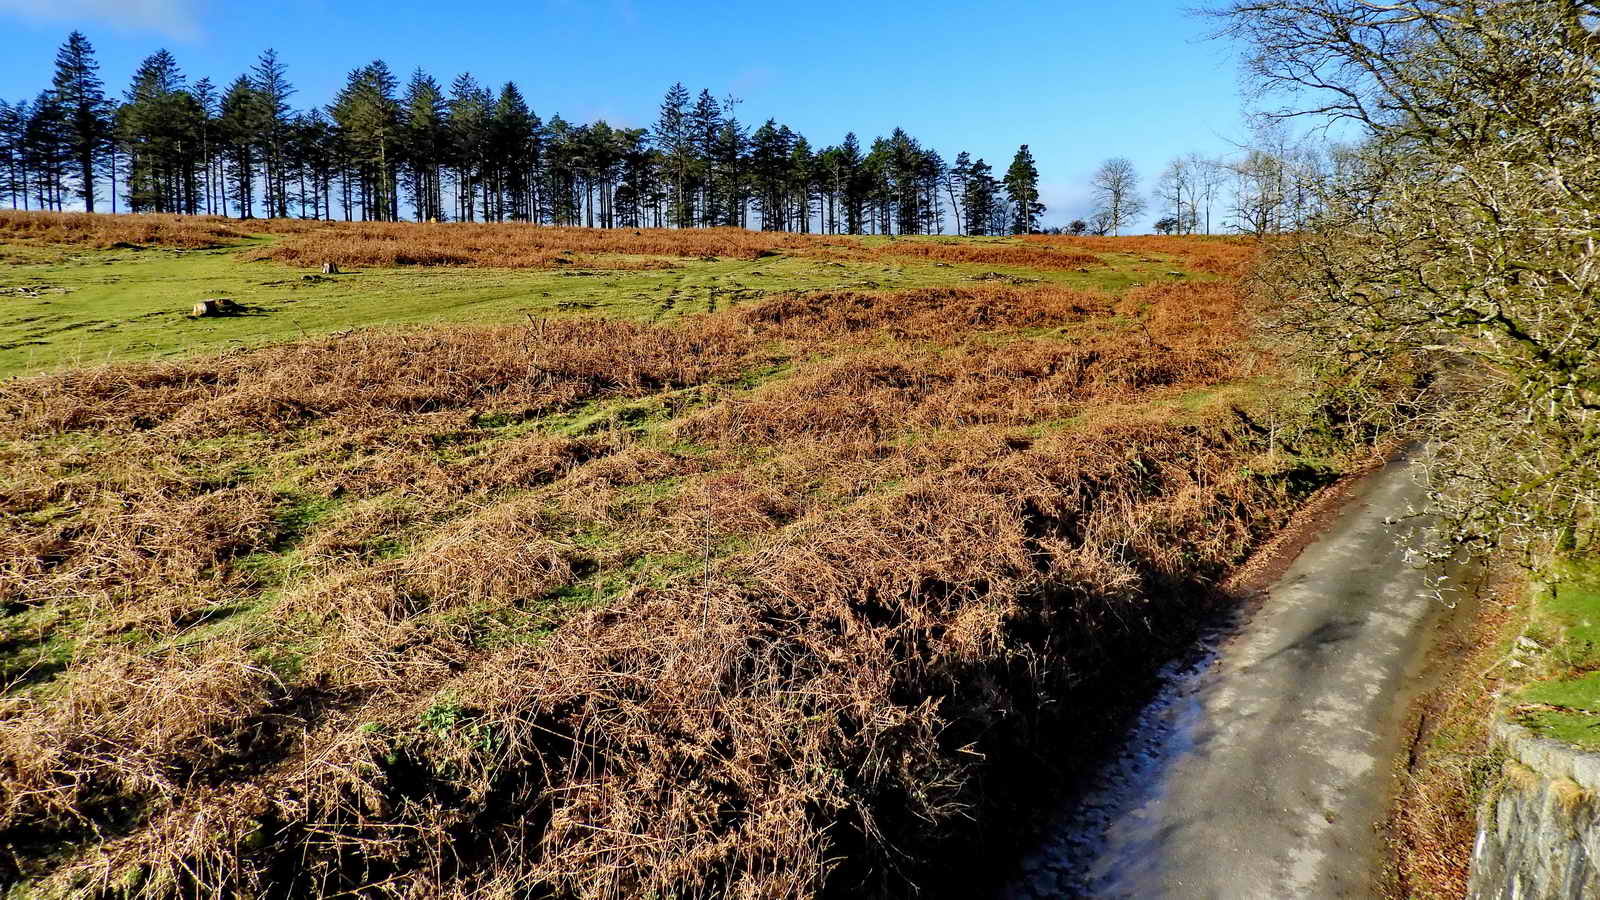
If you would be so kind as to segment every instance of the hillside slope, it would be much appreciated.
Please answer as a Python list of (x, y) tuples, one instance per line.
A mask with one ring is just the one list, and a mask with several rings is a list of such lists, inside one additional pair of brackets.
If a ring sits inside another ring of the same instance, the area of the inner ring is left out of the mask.
[[(0, 715), (0, 822), (17, 891), (102, 896), (561, 896), (901, 894), (929, 872), (936, 850), (1006, 799), (1006, 761), (1023, 761), (1041, 733), (1092, 726), (1103, 699), (1087, 690), (1123, 659), (1144, 666), (1214, 583), (1329, 475), (1256, 424), (1278, 390), (1272, 358), (1253, 348), (1233, 278), (1173, 278), (1115, 293), (1041, 282), (783, 293), (658, 324), (565, 316), (498, 326), (359, 331), (219, 356), (61, 372), (0, 385), (0, 583), (8, 689)], [(1243, 255), (1227, 244), (1177, 241), (1165, 265)]]

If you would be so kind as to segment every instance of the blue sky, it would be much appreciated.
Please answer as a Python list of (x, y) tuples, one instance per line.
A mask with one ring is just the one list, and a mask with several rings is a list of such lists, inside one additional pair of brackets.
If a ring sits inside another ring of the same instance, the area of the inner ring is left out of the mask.
[(638, 0), (486, 0), (474, 3), (293, 1), (248, 4), (215, 0), (0, 0), (0, 29), (8, 34), (0, 64), (0, 98), (30, 97), (47, 84), (55, 49), (73, 27), (85, 31), (97, 49), (107, 86), (120, 94), (139, 59), (165, 45), (190, 77), (225, 82), (248, 68), (262, 48), (276, 47), (299, 92), (291, 101), (300, 107), (327, 102), (351, 68), (380, 57), (402, 78), (420, 64), (443, 83), (468, 70), (487, 84), (516, 80), (540, 115), (647, 126), (665, 89), (675, 81), (744, 99), (738, 114), (749, 123), (773, 117), (792, 126), (821, 148), (854, 129), (864, 142), (899, 125), (949, 158), (964, 148), (1002, 171), (1019, 144), (1029, 143), (1039, 164), (1048, 225), (1088, 213), (1086, 181), (1106, 156), (1128, 155), (1150, 184), (1169, 157), (1186, 152), (1226, 153), (1244, 134), (1232, 48), (1204, 39), (1207, 23), (1184, 12), (1184, 2), (1050, 2), (980, 5), (923, 2), (655, 3)]

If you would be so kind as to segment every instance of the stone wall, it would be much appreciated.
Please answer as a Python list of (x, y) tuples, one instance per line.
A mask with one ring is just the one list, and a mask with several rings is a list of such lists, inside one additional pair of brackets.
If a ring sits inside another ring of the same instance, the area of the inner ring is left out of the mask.
[(1562, 743), (1539, 737), (1510, 722), (1500, 721), (1495, 727), (1495, 738), (1508, 756), (1501, 785), (1488, 797), (1479, 811), (1479, 829), (1473, 853), (1468, 896), (1471, 900), (1539, 900), (1543, 898), (1569, 898), (1573, 900), (1600, 898), (1600, 754), (1582, 752)]

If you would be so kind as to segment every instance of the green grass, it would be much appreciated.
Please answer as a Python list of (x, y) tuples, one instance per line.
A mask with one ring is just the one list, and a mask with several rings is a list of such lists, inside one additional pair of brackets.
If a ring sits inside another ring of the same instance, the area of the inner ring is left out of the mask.
[(1569, 558), (1551, 567), (1545, 583), (1535, 586), (1530, 599), (1529, 624), (1525, 636), (1539, 646), (1525, 663), (1540, 677), (1514, 693), (1513, 714), (1518, 722), (1536, 733), (1590, 749), (1600, 749), (1600, 556)]
[[(327, 278), (286, 264), (241, 260), (238, 247), (204, 250), (133, 249), (69, 250), (0, 244), (0, 378), (124, 360), (149, 360), (253, 346), (356, 328), (444, 322), (485, 324), (523, 321), (528, 317), (584, 313), (651, 321), (720, 308), (787, 291), (855, 289), (872, 290), (975, 283), (992, 273), (1033, 282), (1052, 281), (1086, 289), (1121, 291), (1134, 284), (1170, 279), (1171, 261), (1133, 254), (1101, 253), (1107, 265), (1086, 271), (1036, 271), (1018, 267), (888, 260), (842, 262), (781, 254), (754, 260), (682, 261), (677, 268), (644, 271), (417, 268), (365, 269)], [(243, 307), (237, 315), (193, 320), (188, 314), (195, 301), (216, 297), (230, 298)], [(241, 246), (257, 247), (275, 238), (259, 238)]]
[(72, 662), (76, 642), (72, 633), (72, 623), (60, 607), (44, 607), (23, 610), (0, 617), (0, 691), (7, 695), (51, 680)]
[(1543, 591), (1539, 602), (1545, 618), (1562, 628), (1562, 642), (1573, 655), (1572, 664), (1600, 668), (1600, 556), (1581, 559), (1569, 559), (1554, 567), (1550, 584)]

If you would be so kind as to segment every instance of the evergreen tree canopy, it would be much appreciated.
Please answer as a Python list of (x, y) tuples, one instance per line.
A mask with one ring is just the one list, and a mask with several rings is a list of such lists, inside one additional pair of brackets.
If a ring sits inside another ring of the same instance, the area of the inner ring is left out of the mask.
[(1024, 144), (1018, 150), (1003, 180), (1012, 208), (1013, 217), (1011, 231), (1015, 234), (1028, 234), (1035, 230), (1040, 217), (1047, 208), (1039, 201), (1038, 172), (1028, 145)]
[(824, 147), (772, 117), (751, 132), (736, 116), (739, 99), (671, 85), (650, 128), (619, 128), (603, 120), (583, 125), (555, 115), (545, 122), (515, 81), (492, 91), (464, 72), (445, 87), (420, 68), (401, 86), (382, 59), (357, 67), (328, 105), (297, 110), (290, 103), (297, 93), (278, 51), (269, 48), (242, 74), (216, 85), (206, 77), (189, 84), (170, 51), (160, 50), (142, 61), (120, 103), (107, 99), (89, 40), (74, 30), (60, 48), (50, 88), (31, 101), (0, 103), (0, 200), (14, 207), (62, 209), (75, 198), (93, 212), (108, 185), (114, 210), (120, 188), (132, 211), (319, 218), (511, 221), (604, 227), (758, 227), (774, 230), (893, 234), (943, 233), (949, 219), (958, 231), (992, 233), (1001, 208), (1016, 211), (1013, 230), (1037, 227), (1037, 173), (1025, 146), (1004, 180), (1008, 206), (988, 167), (962, 151), (952, 165), (901, 127), (871, 141), (868, 150), (854, 132)]
[(94, 212), (96, 204), (96, 183), (102, 160), (108, 151), (112, 128), (111, 107), (105, 96), (92, 46), (82, 33), (74, 30), (57, 52), (52, 82), (53, 102), (58, 105), (64, 120), (63, 140), (75, 166), (78, 180), (77, 191), (88, 212)]

